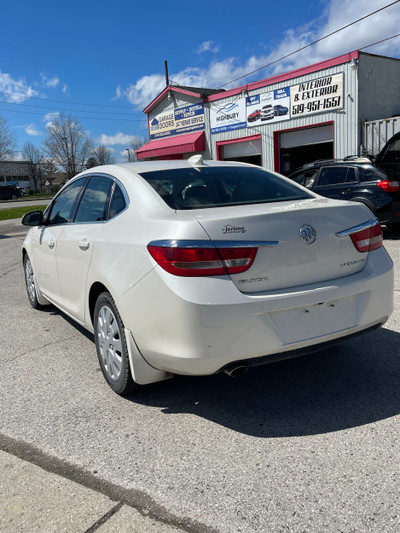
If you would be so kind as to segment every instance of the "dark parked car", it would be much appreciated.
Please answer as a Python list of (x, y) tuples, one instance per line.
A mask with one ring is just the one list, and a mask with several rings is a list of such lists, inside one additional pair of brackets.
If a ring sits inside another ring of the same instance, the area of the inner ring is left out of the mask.
[(22, 194), (19, 188), (18, 188), (14, 185), (3, 185), (5, 186), (0, 186), (0, 200), (8, 200), (10, 199), (15, 200), (22, 196)]
[(399, 182), (389, 178), (387, 174), (381, 170), (374, 167), (369, 159), (363, 158), (350, 157), (342, 160), (320, 160), (306, 165), (289, 175), (289, 178), (321, 195), (326, 197), (360, 202), (369, 207), (381, 223), (386, 225), (394, 230), (400, 230), (400, 201)]
[(374, 165), (387, 173), (389, 177), (400, 181), (400, 132), (390, 138), (380, 153), (375, 157)]

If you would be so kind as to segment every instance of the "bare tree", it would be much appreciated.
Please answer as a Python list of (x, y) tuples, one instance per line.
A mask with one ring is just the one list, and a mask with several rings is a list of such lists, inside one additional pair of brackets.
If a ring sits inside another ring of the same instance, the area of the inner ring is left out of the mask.
[(15, 149), (15, 138), (14, 134), (10, 132), (6, 119), (0, 116), (0, 161), (10, 159), (14, 155)]
[(95, 147), (92, 152), (92, 156), (95, 161), (96, 161), (96, 165), (104, 165), (111, 164), (115, 163), (115, 159), (113, 155), (112, 154), (112, 150), (104, 145), (100, 145), (100, 146)]
[(40, 191), (42, 187), (42, 176), (43, 170), (42, 166), (43, 160), (43, 155), (41, 151), (28, 141), (24, 145), (21, 152), (23, 159), (27, 162), (29, 170), (30, 177), (34, 184), (34, 190), (37, 191), (39, 190), (38, 183), (40, 186)]
[(132, 142), (130, 148), (126, 149), (127, 152), (126, 156), (128, 161), (131, 162), (137, 161), (136, 150), (145, 144), (147, 141), (145, 137), (137, 136), (136, 136)]
[(61, 114), (60, 116), (56, 117), (52, 123), (47, 126), (47, 136), (44, 142), (44, 147), (47, 154), (53, 161), (65, 171), (69, 179), (84, 169), (87, 159), (90, 155), (93, 148), (93, 144), (91, 140), (80, 123), (79, 120), (70, 115)]

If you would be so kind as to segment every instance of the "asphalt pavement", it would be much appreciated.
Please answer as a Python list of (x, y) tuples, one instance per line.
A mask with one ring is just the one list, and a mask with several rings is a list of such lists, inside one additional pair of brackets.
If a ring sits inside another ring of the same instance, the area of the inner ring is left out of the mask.
[(48, 198), (29, 197), (27, 196), (15, 201), (9, 200), (0, 200), (0, 210), (5, 209), (10, 209), (18, 207), (28, 207), (31, 205), (47, 205), (52, 200)]
[(92, 337), (52, 307), (43, 312), (32, 310), (27, 303), (19, 252), (26, 229), (17, 220), (0, 222), (0, 401), (3, 411), (0, 421), (0, 531), (9, 533), (32, 532), (111, 532), (276, 533), (280, 532), (301, 533), (398, 533), (400, 529), (400, 457), (398, 441), (400, 430), (400, 243), (397, 237), (385, 232), (385, 245), (396, 265), (395, 312), (382, 329), (319, 354), (254, 369), (234, 381), (222, 375), (199, 378), (178, 377), (156, 385), (128, 398), (119, 398), (106, 386), (98, 367)]

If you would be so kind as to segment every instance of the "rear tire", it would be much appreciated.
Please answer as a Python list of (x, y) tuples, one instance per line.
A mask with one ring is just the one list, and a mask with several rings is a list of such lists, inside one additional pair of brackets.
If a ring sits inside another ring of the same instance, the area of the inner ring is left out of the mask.
[(39, 304), (36, 291), (35, 279), (32, 265), (29, 256), (26, 254), (24, 257), (23, 261), (25, 280), (26, 287), (28, 299), (31, 306), (35, 309), (42, 309), (43, 305)]
[(96, 302), (94, 313), (94, 334), (97, 353), (101, 369), (106, 380), (113, 391), (120, 395), (125, 395), (140, 388), (134, 381), (131, 374), (127, 344), (125, 334), (124, 325), (114, 301), (111, 295), (107, 292), (103, 292), (99, 296)]

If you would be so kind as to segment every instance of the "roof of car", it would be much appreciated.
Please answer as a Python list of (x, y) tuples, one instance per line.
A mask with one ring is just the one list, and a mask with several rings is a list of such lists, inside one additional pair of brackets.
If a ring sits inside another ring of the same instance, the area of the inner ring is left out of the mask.
[(341, 159), (324, 159), (313, 161), (315, 162), (308, 163), (297, 169), (296, 168), (296, 172), (300, 170), (304, 170), (309, 168), (316, 167), (336, 165), (373, 165), (370, 159), (366, 157), (354, 156), (349, 156)]
[(194, 168), (204, 166), (245, 166), (248, 164), (235, 161), (227, 161), (205, 160), (199, 159), (195, 161), (194, 156), (187, 160), (164, 160), (144, 161), (129, 163), (125, 163), (95, 167), (88, 169), (81, 174), (86, 174), (95, 172), (108, 173), (112, 173), (113, 170), (126, 171), (126, 170), (138, 173), (154, 171), (159, 171), (171, 169), (188, 168)]

